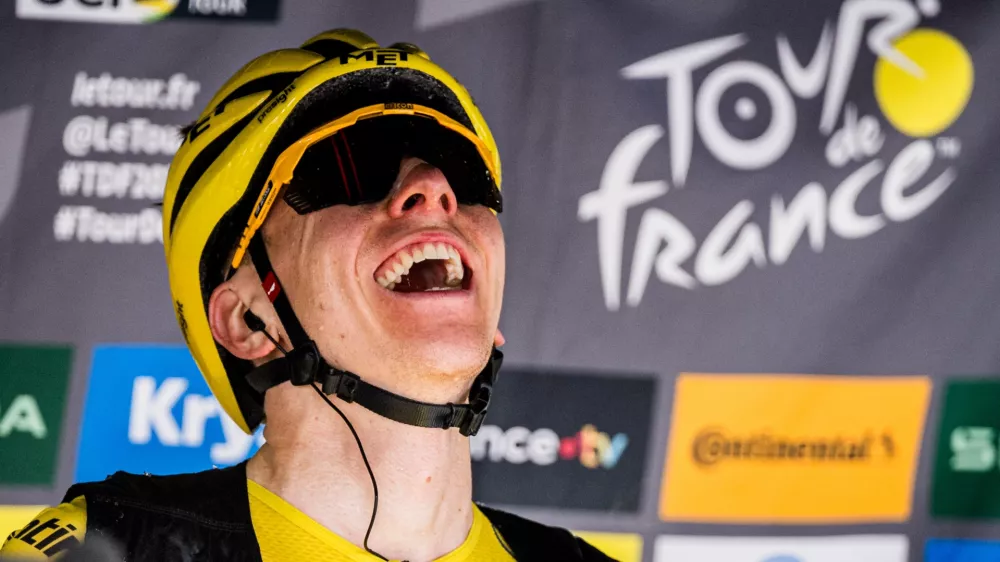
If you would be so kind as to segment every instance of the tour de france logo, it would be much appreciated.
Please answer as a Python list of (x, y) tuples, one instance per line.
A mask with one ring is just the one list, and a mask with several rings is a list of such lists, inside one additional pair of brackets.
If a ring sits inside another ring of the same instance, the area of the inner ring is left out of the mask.
[[(580, 196), (576, 216), (581, 223), (596, 222), (599, 274), (606, 309), (640, 306), (652, 279), (685, 290), (724, 285), (747, 271), (784, 264), (798, 245), (821, 254), (829, 237), (858, 241), (923, 214), (950, 189), (960, 189), (962, 139), (948, 130), (965, 111), (974, 89), (973, 59), (958, 38), (932, 24), (941, 9), (939, 0), (846, 0), (809, 41), (792, 43), (783, 29), (772, 33), (745, 32), (708, 38), (656, 52), (618, 69), (623, 80), (665, 80), (667, 110), (664, 117), (631, 130), (610, 152), (595, 189)], [(679, 215), (669, 194), (681, 190), (711, 190), (715, 199), (733, 193), (733, 206), (702, 239), (687, 222), (714, 218)], [(793, 181), (802, 186), (796, 194), (777, 184), (770, 202), (759, 191), (751, 194), (743, 186), (760, 184), (765, 181)], [(665, 177), (637, 179), (639, 169), (646, 160), (666, 161)], [(728, 174), (722, 183), (708, 171), (721, 165), (742, 175), (777, 167), (781, 172), (756, 177)], [(630, 209), (642, 210), (633, 246), (627, 245), (626, 226)], [(879, 197), (879, 212), (860, 212), (857, 202), (863, 191)], [(827, 166), (815, 166), (815, 159), (785, 158), (791, 150), (819, 152)], [(733, 133), (733, 124), (742, 121), (758, 130), (751, 138)], [(726, 96), (748, 86), (759, 95)], [(694, 159), (696, 141), (710, 157)], [(813, 116), (803, 108), (820, 109), (818, 121)]]

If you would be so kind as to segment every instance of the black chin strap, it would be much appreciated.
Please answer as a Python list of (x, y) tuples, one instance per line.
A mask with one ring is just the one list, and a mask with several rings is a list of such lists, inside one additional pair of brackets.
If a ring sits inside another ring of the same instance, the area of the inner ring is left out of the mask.
[[(457, 427), (464, 436), (476, 435), (485, 418), (495, 381), (503, 359), (503, 353), (494, 347), (487, 365), (474, 380), (470, 391), (468, 404), (430, 404), (403, 397), (365, 382), (358, 375), (330, 366), (320, 354), (314, 342), (308, 337), (297, 318), (271, 264), (261, 237), (257, 233), (249, 243), (249, 253), (265, 290), (294, 347), (283, 356), (257, 367), (246, 376), (250, 386), (263, 395), (268, 389), (288, 381), (297, 386), (319, 383), (324, 394), (337, 396), (346, 402), (358, 404), (383, 417), (412, 426), (446, 429)], [(248, 310), (245, 318), (251, 329), (264, 331), (264, 323)]]

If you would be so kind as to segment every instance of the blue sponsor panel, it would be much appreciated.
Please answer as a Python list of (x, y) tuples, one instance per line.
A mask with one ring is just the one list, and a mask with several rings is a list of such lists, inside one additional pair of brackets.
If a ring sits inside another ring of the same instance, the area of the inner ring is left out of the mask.
[(117, 471), (158, 474), (177, 474), (236, 464), (253, 454), (263, 442), (260, 427), (253, 436), (246, 435), (223, 411), (213, 396), (186, 347), (173, 345), (108, 345), (95, 348), (84, 410), (75, 478), (77, 482), (100, 480)]
[(924, 562), (995, 562), (1000, 561), (1000, 542), (990, 541), (947, 539), (932, 539), (927, 542), (925, 552)]

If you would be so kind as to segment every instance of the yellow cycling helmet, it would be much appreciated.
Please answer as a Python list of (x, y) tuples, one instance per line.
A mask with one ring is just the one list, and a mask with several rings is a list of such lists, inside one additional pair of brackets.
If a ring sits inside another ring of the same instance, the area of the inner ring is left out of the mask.
[[(430, 127), (461, 137), (468, 150), (460, 159), (469, 178), (489, 181), (491, 191), (483, 202), (499, 213), (501, 173), (499, 156), (491, 132), (467, 90), (416, 46), (400, 42), (384, 49), (362, 32), (342, 29), (318, 34), (297, 49), (283, 49), (264, 54), (243, 67), (219, 89), (195, 123), (183, 131), (184, 139), (170, 166), (163, 204), (163, 240), (173, 304), (180, 329), (204, 377), (226, 413), (249, 434), (263, 421), (263, 387), (252, 385), (246, 378), (254, 366), (233, 356), (214, 341), (207, 315), (207, 304), (211, 294), (252, 245), (270, 207), (300, 161), (309, 158), (309, 148), (348, 130), (359, 123), (384, 123), (405, 115), (407, 126)], [(300, 213), (343, 201), (317, 201), (315, 193), (303, 187), (298, 194), (286, 194), (285, 200)], [(344, 183), (356, 182), (358, 177), (353, 159)], [(427, 406), (453, 412), (462, 405)], [(352, 184), (343, 190), (350, 195), (359, 186)], [(488, 403), (489, 387), (483, 395)]]

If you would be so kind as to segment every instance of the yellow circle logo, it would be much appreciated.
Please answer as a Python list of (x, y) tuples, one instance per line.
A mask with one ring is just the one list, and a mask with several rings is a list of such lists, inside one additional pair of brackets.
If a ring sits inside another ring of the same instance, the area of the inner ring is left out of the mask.
[(972, 92), (974, 71), (970, 56), (962, 44), (950, 35), (935, 29), (920, 28), (912, 31), (897, 40), (893, 46), (919, 68), (921, 73), (913, 73), (880, 56), (875, 64), (874, 77), (874, 92), (881, 110), (890, 123), (900, 132), (913, 137), (925, 137), (937, 134), (952, 124), (964, 110)]

